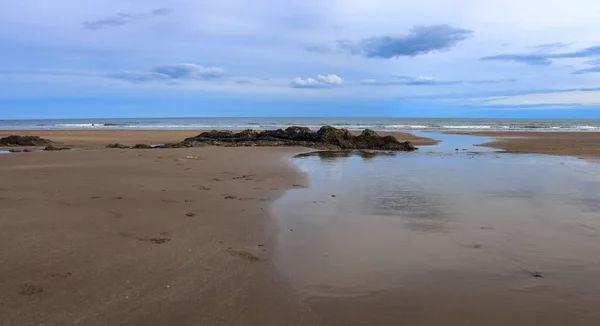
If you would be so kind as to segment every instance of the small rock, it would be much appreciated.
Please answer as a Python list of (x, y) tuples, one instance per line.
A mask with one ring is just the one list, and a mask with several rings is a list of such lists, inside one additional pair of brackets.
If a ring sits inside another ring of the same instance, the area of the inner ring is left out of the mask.
[(0, 138), (0, 146), (46, 146), (51, 145), (52, 142), (50, 140), (41, 138), (37, 136), (25, 136), (11, 135), (11, 136)]
[(112, 148), (123, 149), (127, 149), (131, 147), (118, 143), (116, 143), (112, 144), (106, 145), (106, 148)]
[(44, 151), (57, 151), (70, 150), (70, 148), (66, 147), (57, 147), (51, 144), (44, 148)]
[(537, 278), (543, 278), (543, 274), (541, 272), (535, 271), (531, 271), (529, 272), (532, 277)]

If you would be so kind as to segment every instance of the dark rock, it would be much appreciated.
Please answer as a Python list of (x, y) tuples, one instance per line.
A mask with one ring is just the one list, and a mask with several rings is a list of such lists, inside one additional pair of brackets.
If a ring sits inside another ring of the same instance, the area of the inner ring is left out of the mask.
[(137, 144), (132, 148), (137, 149), (149, 149), (154, 148), (150, 145), (146, 144)]
[(300, 146), (334, 150), (339, 149), (349, 150), (354, 149), (388, 150), (391, 151), (413, 151), (417, 149), (409, 142), (400, 142), (395, 138), (391, 136), (382, 137), (372, 130), (367, 129), (357, 136), (352, 135), (348, 130), (335, 128), (330, 126), (325, 126), (314, 132), (305, 127), (292, 126), (286, 129), (270, 130), (259, 132), (251, 130), (246, 130), (236, 133), (229, 131), (220, 131), (214, 130), (209, 132), (205, 132), (197, 136), (186, 139), (177, 145), (183, 147), (192, 147), (208, 145), (223, 146)]
[(241, 139), (252, 139), (257, 137), (258, 136), (258, 132), (254, 130), (250, 129), (246, 129), (233, 135), (234, 138)]
[(11, 136), (0, 138), (0, 146), (46, 146), (52, 144), (51, 140), (41, 138), (37, 136), (23, 136), (11, 135)]
[(179, 148), (194, 147), (193, 144), (185, 142), (180, 142), (182, 143), (168, 143), (160, 146), (156, 146), (153, 148)]
[(57, 147), (51, 144), (44, 148), (44, 151), (57, 151), (70, 150), (70, 148), (66, 147)]
[(115, 144), (110, 144), (105, 147), (108, 148), (112, 148), (123, 149), (127, 149), (131, 147), (118, 143), (113, 143)]
[(529, 271), (529, 275), (530, 273), (531, 277), (538, 278), (543, 278), (543, 274), (541, 272), (535, 271)]
[(17, 153), (24, 152), (24, 150), (20, 149), (9, 149), (8, 151), (12, 153)]

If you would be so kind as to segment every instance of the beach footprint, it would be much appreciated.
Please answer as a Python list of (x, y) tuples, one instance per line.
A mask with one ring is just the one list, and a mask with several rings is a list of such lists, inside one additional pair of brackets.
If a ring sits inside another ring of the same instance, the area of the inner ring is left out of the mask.
[(262, 260), (258, 257), (250, 253), (245, 251), (241, 251), (230, 249), (226, 249), (225, 252), (232, 255), (240, 258), (247, 261), (254, 262), (258, 262)]

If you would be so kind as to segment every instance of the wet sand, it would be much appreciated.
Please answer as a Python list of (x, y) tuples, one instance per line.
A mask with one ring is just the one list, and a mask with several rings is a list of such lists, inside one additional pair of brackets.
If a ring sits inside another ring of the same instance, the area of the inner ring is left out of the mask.
[[(315, 325), (314, 317), (303, 305), (287, 281), (275, 270), (271, 256), (276, 225), (269, 214), (271, 205), (286, 189), (303, 185), (306, 181), (287, 160), (301, 148), (193, 148), (162, 150), (116, 150), (112, 149), (4, 154), (0, 158), (0, 325)], [(108, 138), (93, 141), (102, 145)], [(65, 142), (76, 144), (79, 139)]]
[[(457, 325), (531, 325), (542, 326), (577, 325), (586, 326), (600, 323), (600, 280), (600, 218), (600, 166), (592, 162), (569, 157), (506, 154), (489, 152), (476, 155), (440, 146), (439, 156), (423, 152), (378, 156), (338, 154), (299, 157), (293, 160), (311, 179), (311, 188), (290, 190), (274, 204), (283, 231), (279, 235), (277, 262), (323, 325)], [(482, 142), (475, 137), (466, 137), (470, 143)]]
[(457, 134), (464, 134), (494, 138), (494, 141), (485, 143), (480, 145), (504, 150), (513, 153), (532, 153), (567, 156), (574, 156), (586, 158), (600, 158), (600, 132), (473, 132), (471, 133), (454, 133)]
[[(10, 135), (35, 136), (49, 139), (57, 143), (61, 146), (83, 149), (98, 149), (103, 148), (107, 145), (113, 143), (118, 142), (124, 145), (131, 146), (138, 144), (156, 144), (175, 143), (180, 142), (189, 137), (196, 136), (205, 130), (70, 130), (17, 130), (13, 131), (7, 130), (0, 130), (0, 137), (5, 137)], [(393, 135), (401, 141), (411, 141), (415, 146), (432, 145), (437, 144), (439, 141), (424, 137), (418, 137), (409, 133), (395, 132), (378, 132), (381, 136), (388, 135)]]
[(596, 325), (600, 320), (599, 244), (600, 234), (600, 172), (597, 165), (576, 158), (488, 153), (474, 156), (470, 144), (483, 142), (478, 137), (466, 137), (465, 152), (454, 153), (455, 138), (446, 145), (427, 147), (418, 152), (381, 156), (322, 156), (288, 160), (303, 148), (204, 148), (144, 150), (103, 149), (107, 143), (150, 144), (183, 140), (199, 131), (1, 131), (0, 135), (33, 133), (82, 150), (64, 152), (1, 154), (0, 162), (0, 325), (48, 325), (399, 325)]

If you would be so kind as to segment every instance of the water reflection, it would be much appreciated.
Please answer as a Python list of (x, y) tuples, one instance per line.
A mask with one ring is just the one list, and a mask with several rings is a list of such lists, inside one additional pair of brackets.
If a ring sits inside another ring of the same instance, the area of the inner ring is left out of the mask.
[(324, 161), (333, 161), (350, 157), (355, 156), (361, 157), (366, 160), (372, 159), (378, 156), (395, 156), (399, 154), (398, 152), (378, 151), (356, 150), (352, 151), (318, 151), (306, 153), (299, 154), (294, 157), (298, 158), (313, 157), (317, 157)]
[(278, 264), (297, 286), (309, 297), (372, 295), (380, 290), (401, 289), (418, 291), (437, 281), (426, 276), (440, 274), (469, 275), (468, 279), (456, 279), (467, 287), (477, 284), (492, 284), (528, 291), (530, 274), (525, 271), (538, 270), (561, 276), (548, 293), (554, 295), (558, 288), (567, 288), (573, 292), (600, 290), (600, 283), (590, 284), (591, 274), (600, 273), (600, 230), (600, 200), (600, 165), (570, 158), (535, 155), (520, 155), (492, 152), (475, 155), (471, 144), (482, 144), (486, 140), (469, 137), (467, 144), (452, 144), (438, 150), (423, 149), (415, 153), (347, 152), (323, 152), (301, 155), (293, 159), (294, 163), (311, 178), (311, 187), (289, 191), (274, 204), (281, 228), (277, 257)]

